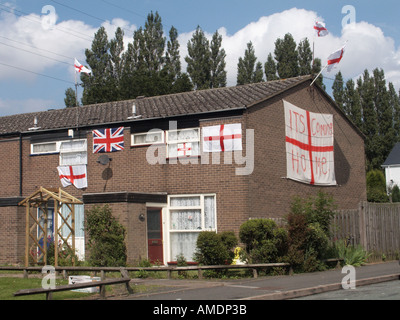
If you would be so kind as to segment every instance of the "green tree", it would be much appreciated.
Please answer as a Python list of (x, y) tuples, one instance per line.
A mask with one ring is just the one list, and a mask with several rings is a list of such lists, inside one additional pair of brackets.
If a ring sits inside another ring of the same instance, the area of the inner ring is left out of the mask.
[[(322, 67), (321, 59), (319, 58), (315, 58), (314, 61), (314, 63), (312, 67), (312, 75), (314, 76), (318, 75), (322, 68), (321, 65)], [(325, 90), (325, 86), (323, 82), (323, 76), (321, 73), (317, 79), (316, 79), (315, 83), (316, 83), (322, 88)]]
[(400, 100), (398, 95), (394, 87), (393, 83), (389, 82), (389, 104), (392, 106), (393, 110), (393, 126), (395, 129), (395, 140), (396, 142), (400, 141)]
[(85, 212), (85, 223), (84, 227), (88, 236), (89, 258), (89, 263), (93, 266), (109, 267), (110, 266), (125, 266), (127, 257), (126, 253), (125, 236), (126, 232), (125, 229), (112, 214), (111, 208), (107, 205), (103, 207), (95, 207)]
[(289, 33), (286, 33), (283, 39), (278, 38), (275, 42), (275, 50), (274, 52), (277, 63), (277, 70), (278, 74), (281, 79), (295, 77), (300, 74), (299, 69), (299, 56), (293, 36)]
[(91, 48), (85, 50), (86, 60), (92, 71), (92, 75), (81, 74), (82, 85), (84, 89), (83, 94), (82, 101), (84, 105), (105, 102), (116, 100), (114, 95), (115, 89), (112, 79), (112, 70), (111, 57), (109, 52), (110, 46), (106, 32), (104, 27), (100, 27), (94, 37)]
[(382, 171), (378, 169), (374, 169), (369, 171), (368, 171), (366, 176), (367, 188), (367, 200), (370, 202), (388, 202), (389, 199), (386, 190), (386, 183), (384, 175)]
[(210, 88), (211, 78), (211, 69), (210, 48), (210, 44), (199, 25), (192, 37), (189, 41), (187, 45), (188, 51), (188, 56), (185, 57), (185, 61), (187, 62), (187, 71), (189, 75), (195, 90), (205, 89)]
[(344, 108), (344, 83), (342, 75), (340, 71), (336, 74), (335, 79), (332, 88), (332, 92), (334, 99), (336, 103), (342, 111), (343, 111), (348, 115), (345, 111)]
[(255, 51), (251, 41), (247, 44), (247, 48), (245, 51), (244, 58), (240, 57), (238, 64), (237, 81), (237, 85), (241, 85), (246, 84), (258, 82), (262, 81), (263, 72), (262, 71), (262, 65), (259, 61), (258, 63), (255, 55)]
[(225, 87), (227, 80), (227, 73), (225, 70), (226, 64), (225, 60), (226, 56), (225, 50), (221, 49), (222, 41), (222, 36), (216, 31), (213, 36), (210, 47), (211, 73), (211, 81), (210, 88), (216, 88)]
[(77, 102), (75, 90), (72, 88), (68, 88), (65, 92), (65, 96), (64, 100), (66, 108), (67, 107), (75, 107), (77, 106)]
[(278, 80), (279, 79), (277, 75), (276, 64), (274, 58), (273, 58), (271, 53), (269, 53), (267, 60), (267, 61), (264, 66), (265, 74), (267, 82), (268, 81)]
[(379, 142), (377, 138), (378, 136), (378, 124), (377, 113), (374, 102), (374, 96), (375, 92), (374, 87), (374, 80), (370, 76), (368, 70), (365, 70), (363, 76), (357, 80), (357, 89), (359, 93), (362, 107), (363, 115), (363, 132), (366, 137), (365, 147), (366, 151), (367, 167), (368, 170), (379, 167), (380, 163), (377, 161), (378, 157)]
[(300, 42), (298, 46), (298, 51), (299, 71), (299, 75), (307, 75), (311, 74), (312, 70), (312, 61), (313, 57), (312, 52), (308, 38), (306, 38)]
[(363, 129), (362, 114), (360, 97), (358, 91), (356, 90), (354, 81), (350, 78), (346, 83), (344, 90), (344, 96), (343, 107), (346, 114), (358, 128), (362, 131)]
[(123, 73), (123, 59), (122, 55), (124, 50), (124, 45), (123, 41), (124, 33), (122, 29), (118, 27), (115, 33), (115, 38), (110, 41), (110, 48), (111, 70), (111, 76), (112, 86), (115, 90), (115, 100), (120, 100), (121, 98), (120, 88), (120, 84)]

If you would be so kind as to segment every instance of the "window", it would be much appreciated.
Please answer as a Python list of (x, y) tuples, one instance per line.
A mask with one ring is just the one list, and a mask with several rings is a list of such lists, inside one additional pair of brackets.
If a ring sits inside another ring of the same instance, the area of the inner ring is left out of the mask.
[(31, 155), (50, 154), (59, 152), (59, 142), (47, 142), (45, 143), (37, 143), (31, 144)]
[(191, 129), (172, 130), (167, 132), (167, 157), (170, 158), (177, 157), (200, 156), (200, 137), (199, 128), (193, 128)]
[(142, 133), (132, 134), (131, 139), (131, 146), (149, 145), (157, 143), (164, 143), (164, 132), (162, 131), (150, 131), (146, 133)]
[(61, 142), (60, 149), (60, 165), (74, 165), (87, 164), (87, 144), (86, 140), (72, 140), (70, 141), (65, 141)]
[(175, 261), (177, 256), (181, 254), (185, 257), (187, 261), (193, 261), (193, 257), (196, 247), (197, 237), (201, 231), (216, 231), (216, 216), (215, 195), (187, 195), (183, 196), (169, 196), (168, 200), (169, 208), (168, 212), (170, 243), (170, 260)]

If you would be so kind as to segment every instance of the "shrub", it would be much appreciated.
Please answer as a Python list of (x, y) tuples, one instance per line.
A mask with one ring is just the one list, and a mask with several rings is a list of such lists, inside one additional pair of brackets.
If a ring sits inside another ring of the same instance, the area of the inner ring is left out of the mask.
[(111, 209), (108, 205), (101, 207), (94, 207), (93, 209), (86, 211), (85, 218), (85, 231), (87, 232), (89, 240), (88, 242), (89, 252), (89, 263), (93, 266), (126, 266), (126, 246), (124, 241), (125, 235), (125, 229), (116, 219), (112, 214)]
[(332, 197), (321, 192), (314, 198), (311, 197), (304, 199), (297, 197), (293, 200), (290, 212), (287, 217), (288, 243), (289, 248), (285, 261), (291, 263), (294, 269), (298, 271), (314, 271), (323, 269), (324, 265), (320, 261), (327, 253), (329, 246), (330, 224), (336, 207)]
[(214, 232), (208, 231), (204, 231), (199, 234), (196, 245), (197, 245), (194, 260), (201, 264), (206, 265), (214, 265), (231, 264), (233, 260), (234, 256), (233, 248), (237, 245), (238, 241), (234, 233), (229, 231), (218, 234)]
[(242, 257), (252, 263), (263, 263), (276, 262), (286, 253), (287, 247), (287, 232), (282, 228), (278, 228), (275, 222), (270, 219), (252, 219), (241, 225), (239, 235), (241, 242), (245, 244), (245, 257)]
[(382, 171), (377, 169), (368, 172), (366, 176), (367, 188), (367, 200), (370, 202), (388, 202), (389, 198), (386, 191), (386, 183), (384, 175)]

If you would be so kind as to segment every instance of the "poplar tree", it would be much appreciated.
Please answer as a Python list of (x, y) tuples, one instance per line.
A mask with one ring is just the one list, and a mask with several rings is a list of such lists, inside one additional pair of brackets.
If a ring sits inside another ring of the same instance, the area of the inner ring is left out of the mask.
[(360, 97), (358, 91), (356, 90), (354, 81), (350, 78), (346, 83), (344, 90), (344, 99), (343, 104), (345, 112), (355, 125), (362, 131), (363, 131), (362, 113)]
[(257, 62), (257, 59), (255, 55), (255, 51), (251, 40), (247, 45), (247, 49), (245, 50), (244, 57), (240, 57), (238, 64), (237, 81), (237, 85), (241, 85), (246, 84), (258, 82), (262, 81), (263, 72), (262, 70), (262, 66), (261, 62)]
[(336, 74), (335, 79), (332, 88), (332, 94), (336, 103), (340, 109), (346, 113), (346, 115), (348, 115), (343, 106), (344, 98), (344, 84), (342, 75), (340, 71)]
[(279, 79), (277, 75), (276, 64), (274, 58), (273, 58), (271, 53), (269, 53), (266, 63), (265, 62), (264, 67), (266, 79), (268, 81), (278, 80)]
[(226, 56), (225, 50), (221, 49), (222, 41), (222, 36), (216, 31), (213, 36), (210, 47), (210, 54), (211, 76), (211, 81), (210, 88), (214, 88), (225, 87), (227, 82), (227, 73), (225, 70), (226, 64), (225, 60)]
[(205, 89), (210, 88), (211, 78), (211, 69), (210, 48), (210, 44), (199, 25), (192, 37), (189, 41), (187, 45), (188, 51), (188, 56), (185, 57), (185, 61), (187, 62), (187, 71), (189, 75), (195, 90)]
[(82, 85), (84, 89), (83, 94), (82, 101), (84, 105), (111, 101), (115, 100), (114, 92), (112, 82), (112, 72), (111, 57), (109, 52), (110, 46), (106, 32), (104, 27), (100, 27), (94, 37), (91, 48), (85, 50), (86, 60), (93, 73), (89, 76), (85, 74), (81, 74)]
[(281, 79), (295, 77), (299, 75), (299, 59), (298, 53), (295, 42), (293, 36), (288, 32), (283, 39), (278, 38), (275, 43), (275, 49), (274, 53), (275, 55), (275, 59), (277, 62), (277, 70), (278, 74)]
[(312, 52), (308, 38), (306, 38), (300, 42), (298, 46), (298, 52), (299, 70), (299, 74), (300, 76), (305, 75), (307, 75), (311, 74), (312, 70)]

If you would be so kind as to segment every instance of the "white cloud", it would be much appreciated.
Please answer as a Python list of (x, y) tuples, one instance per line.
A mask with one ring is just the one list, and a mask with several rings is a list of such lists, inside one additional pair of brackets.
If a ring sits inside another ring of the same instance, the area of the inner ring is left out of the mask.
[[(355, 24), (345, 26), (340, 35), (329, 34), (328, 36), (319, 38), (315, 36), (313, 26), (315, 21), (325, 21), (316, 12), (293, 8), (292, 9), (262, 17), (258, 21), (250, 23), (242, 29), (231, 35), (222, 26), (218, 31), (223, 37), (222, 45), (227, 54), (226, 60), (227, 68), (228, 85), (236, 85), (237, 65), (239, 57), (243, 57), (248, 42), (252, 41), (258, 61), (265, 63), (269, 53), (273, 54), (276, 39), (283, 38), (286, 33), (291, 33), (296, 43), (307, 37), (312, 45), (315, 41), (315, 56), (321, 59), (324, 66), (328, 56), (342, 46), (348, 40), (344, 57), (338, 67), (329, 73), (323, 72), (328, 77), (333, 77), (340, 69), (345, 79), (354, 78), (363, 73), (366, 68), (371, 71), (377, 67), (384, 69), (387, 80), (392, 82), (398, 90), (400, 86), (400, 49), (395, 47), (394, 39), (385, 36), (382, 30), (378, 27), (365, 22), (359, 22)], [(191, 38), (193, 32), (181, 34), (179, 38), (181, 50), (182, 67), (187, 66), (183, 59), (187, 54), (186, 44)], [(206, 34), (207, 38), (211, 41), (212, 34)]]

